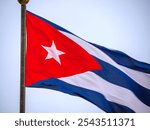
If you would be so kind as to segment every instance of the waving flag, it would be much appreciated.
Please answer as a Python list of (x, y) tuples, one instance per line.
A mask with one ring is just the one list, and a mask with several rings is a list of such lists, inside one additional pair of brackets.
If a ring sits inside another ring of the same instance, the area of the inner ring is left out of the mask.
[(27, 11), (26, 13), (27, 19), (26, 23), (27, 31), (27, 41), (26, 64), (26, 87), (45, 88), (52, 89), (73, 95), (81, 97), (89, 101), (97, 106), (106, 112), (150, 112), (150, 65), (145, 63), (140, 62), (119, 51), (110, 50), (101, 46), (88, 42), (82, 39), (74, 34), (59, 26), (51, 22), (32, 13)]

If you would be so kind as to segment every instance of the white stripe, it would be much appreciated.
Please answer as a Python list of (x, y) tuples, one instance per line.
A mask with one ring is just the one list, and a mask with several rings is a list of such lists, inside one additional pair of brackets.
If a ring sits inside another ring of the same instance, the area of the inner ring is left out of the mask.
[(98, 92), (104, 95), (106, 99), (112, 102), (113, 102), (126, 106), (130, 108), (136, 112), (150, 112), (150, 107), (146, 105), (142, 102), (129, 90), (119, 86), (113, 84), (106, 81), (92, 72), (84, 72), (86, 73), (78, 74), (73, 76), (62, 78), (58, 78), (61, 80), (70, 84), (91, 90)]
[(123, 69), (121, 70), (124, 70), (125, 73), (135, 81), (142, 86), (148, 89), (150, 89), (150, 75), (149, 74), (134, 70), (128, 68), (123, 66), (119, 66)]
[(136, 82), (142, 86), (148, 89), (150, 89), (150, 74), (148, 74), (141, 72), (130, 69), (125, 67), (118, 64), (107, 55), (103, 52), (97, 48), (83, 40), (69, 33), (68, 33), (61, 31), (59, 31), (74, 41), (78, 44), (88, 52), (92, 55), (110, 64), (119, 69), (126, 74)]

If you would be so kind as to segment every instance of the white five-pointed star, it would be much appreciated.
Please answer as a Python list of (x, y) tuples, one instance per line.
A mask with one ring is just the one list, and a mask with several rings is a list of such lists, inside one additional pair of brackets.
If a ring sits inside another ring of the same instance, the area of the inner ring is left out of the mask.
[(48, 53), (46, 58), (44, 59), (50, 59), (52, 58), (55, 59), (60, 65), (61, 63), (59, 56), (63, 54), (65, 54), (65, 53), (59, 50), (57, 50), (56, 46), (53, 40), (51, 47), (48, 47), (41, 45)]

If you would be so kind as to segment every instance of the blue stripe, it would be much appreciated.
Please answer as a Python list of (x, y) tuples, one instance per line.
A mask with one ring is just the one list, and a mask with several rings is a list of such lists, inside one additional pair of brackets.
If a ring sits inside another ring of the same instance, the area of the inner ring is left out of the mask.
[(106, 112), (113, 113), (117, 112), (122, 113), (133, 113), (134, 111), (129, 108), (125, 106), (120, 105), (106, 100), (104, 96), (101, 94), (94, 91), (82, 88), (69, 84), (57, 79), (53, 78), (46, 80), (44, 80), (40, 81), (28, 87), (43, 88), (51, 89), (59, 91), (72, 95), (81, 97), (89, 101), (97, 106)]
[(130, 90), (144, 103), (149, 106), (150, 106), (150, 90), (143, 87), (137, 83), (127, 75), (125, 73), (111, 65), (99, 59), (95, 58), (99, 63), (102, 66), (102, 70), (98, 71), (100, 70), (92, 71), (93, 72), (101, 77), (105, 80), (111, 83), (118, 85), (118, 86), (126, 88)]
[(126, 54), (120, 51), (118, 51), (110, 50), (106, 48), (99, 45), (98, 45), (91, 43), (89, 43), (93, 45), (105, 53), (114, 60), (114, 61), (123, 66), (136, 70), (147, 73), (150, 73), (150, 64), (144, 63), (136, 60), (132, 58)]
[(66, 32), (71, 34), (91, 44), (98, 48), (108, 55), (116, 62), (119, 64), (132, 69), (147, 73), (150, 73), (150, 65), (146, 63), (141, 62), (134, 59), (122, 52), (118, 51), (113, 51), (99, 45), (94, 44), (87, 41), (83, 39), (69, 31), (60, 26), (41, 17), (28, 11), (26, 12), (30, 13), (35, 16), (41, 19), (52, 26), (58, 30)]
[[(35, 14), (29, 11), (26, 11), (29, 13), (39, 18), (52, 26), (56, 29), (60, 31), (64, 31), (63, 32), (69, 33), (85, 41), (85, 40), (71, 32), (60, 26), (50, 21), (49, 21), (46, 19)], [(87, 42), (87, 41), (86, 40), (86, 42)]]

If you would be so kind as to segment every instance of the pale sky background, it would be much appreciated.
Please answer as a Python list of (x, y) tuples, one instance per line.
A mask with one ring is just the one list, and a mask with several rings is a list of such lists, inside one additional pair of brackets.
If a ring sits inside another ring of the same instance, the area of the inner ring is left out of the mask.
[[(106, 47), (122, 51), (135, 58), (141, 61), (145, 62), (150, 63), (150, 0), (30, 0), (27, 6), (28, 10), (45, 18), (63, 27), (86, 40), (99, 44)], [(20, 6), (16, 0), (0, 0), (0, 112), (19, 112), (19, 90), (20, 62)], [(35, 88), (27, 88), (26, 95), (26, 112), (82, 112), (80, 113), (89, 112), (102, 112), (99, 108), (87, 101), (81, 98), (73, 96), (52, 90)]]

